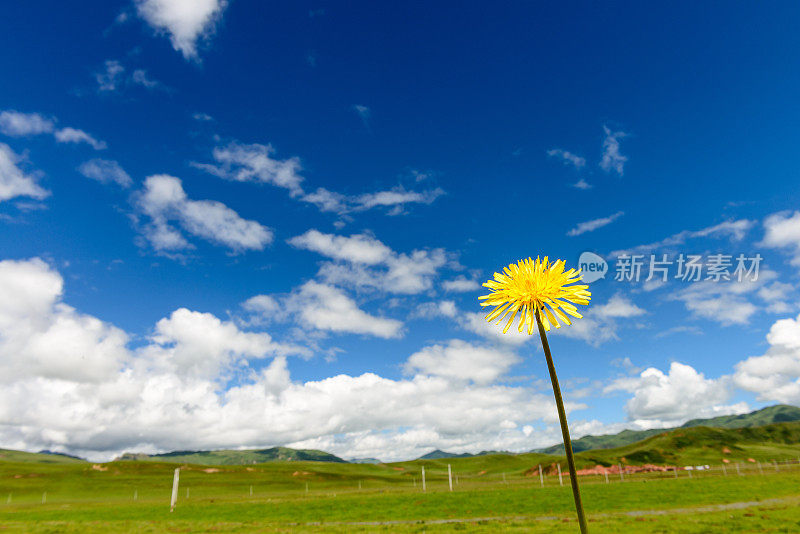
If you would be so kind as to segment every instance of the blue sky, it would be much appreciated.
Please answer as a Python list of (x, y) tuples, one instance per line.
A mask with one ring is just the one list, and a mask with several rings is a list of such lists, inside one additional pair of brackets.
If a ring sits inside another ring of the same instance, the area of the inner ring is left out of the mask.
[[(740, 412), (779, 402), (800, 403), (800, 330), (797, 291), (800, 239), (797, 180), (798, 8), (794, 3), (734, 4), (723, 10), (698, 5), (466, 3), (389, 7), (376, 3), (267, 5), (243, 0), (99, 2), (80, 11), (58, 2), (14, 3), (0, 23), (0, 70), (0, 281), (0, 365), (3, 371), (0, 447), (63, 450), (103, 459), (124, 451), (286, 445), (322, 448), (346, 457), (409, 458), (435, 447), (456, 451), (527, 450), (560, 440), (538, 339), (501, 335), (481, 322), (480, 284), (507, 263), (536, 254), (564, 258), (573, 267), (585, 250), (605, 257), (613, 273), (591, 284), (593, 299), (584, 319), (550, 337), (576, 435), (672, 425), (694, 417)], [(660, 256), (762, 255), (758, 279), (750, 282), (676, 281), (674, 263), (667, 283), (614, 281), (615, 261), (624, 252)]]

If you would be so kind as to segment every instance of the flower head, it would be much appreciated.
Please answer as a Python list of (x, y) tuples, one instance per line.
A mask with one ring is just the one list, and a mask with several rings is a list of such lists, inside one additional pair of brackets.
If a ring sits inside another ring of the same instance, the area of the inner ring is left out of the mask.
[(492, 292), (480, 297), (482, 307), (495, 307), (486, 317), (487, 321), (492, 322), (497, 318), (497, 325), (510, 316), (502, 332), (507, 332), (520, 310), (519, 333), (527, 324), (527, 333), (532, 334), (538, 311), (545, 330), (549, 331), (551, 324), (560, 329), (559, 319), (568, 325), (571, 324), (568, 315), (578, 318), (583, 318), (577, 311), (575, 304), (587, 305), (591, 297), (587, 285), (570, 285), (581, 280), (580, 270), (571, 269), (564, 272), (565, 262), (559, 259), (552, 264), (546, 256), (542, 261), (538, 256), (535, 261), (531, 258), (521, 260), (504, 268), (502, 273), (494, 273), (494, 280), (489, 280), (482, 285)]

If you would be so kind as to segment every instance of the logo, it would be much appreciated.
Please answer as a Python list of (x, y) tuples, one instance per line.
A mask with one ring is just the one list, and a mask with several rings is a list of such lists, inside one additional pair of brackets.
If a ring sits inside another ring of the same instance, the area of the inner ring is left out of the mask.
[(591, 252), (583, 252), (580, 256), (578, 262), (579, 268), (581, 269), (582, 279), (583, 282), (591, 283), (605, 277), (608, 271), (608, 263), (600, 256)]

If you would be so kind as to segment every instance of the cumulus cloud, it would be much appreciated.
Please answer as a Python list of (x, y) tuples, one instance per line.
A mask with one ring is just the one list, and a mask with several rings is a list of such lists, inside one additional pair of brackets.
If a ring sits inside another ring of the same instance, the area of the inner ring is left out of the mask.
[(627, 157), (621, 154), (619, 140), (629, 135), (623, 131), (613, 132), (605, 125), (603, 127), (605, 135), (603, 143), (603, 153), (600, 166), (604, 171), (609, 172), (613, 171), (622, 177), (624, 170), (624, 166), (628, 159)]
[(136, 202), (140, 211), (150, 219), (143, 229), (145, 236), (157, 251), (172, 251), (190, 248), (190, 244), (179, 230), (169, 223), (176, 220), (182, 229), (192, 235), (227, 247), (236, 252), (248, 250), (261, 250), (273, 240), (273, 231), (255, 221), (243, 219), (236, 212), (220, 202), (209, 200), (192, 200), (187, 197), (180, 179), (166, 175), (153, 175), (146, 179), (143, 190), (138, 193)]
[(587, 182), (586, 181), (585, 179), (581, 178), (576, 183), (572, 184), (572, 186), (578, 189), (583, 190), (587, 190), (592, 188), (593, 186)]
[(242, 144), (234, 142), (225, 146), (215, 147), (213, 151), (213, 157), (217, 164), (194, 163), (191, 165), (221, 178), (242, 182), (255, 182), (266, 183), (287, 189), (293, 197), (303, 193), (301, 186), (303, 178), (299, 173), (301, 169), (299, 158), (294, 157), (283, 160), (274, 158), (275, 149), (271, 145), (253, 144)]
[(300, 173), (302, 166), (298, 157), (279, 159), (275, 157), (275, 149), (270, 145), (231, 142), (226, 145), (214, 147), (212, 154), (215, 163), (191, 162), (192, 166), (221, 178), (234, 181), (264, 183), (287, 189), (291, 197), (316, 206), (320, 211), (334, 213), (343, 216), (347, 214), (377, 208), (386, 208), (389, 215), (401, 215), (408, 204), (431, 204), (445, 192), (440, 188), (421, 191), (408, 190), (401, 186), (386, 190), (353, 195), (347, 195), (319, 187), (311, 192), (305, 191), (302, 186), (304, 179)]
[(519, 357), (511, 350), (480, 346), (455, 339), (442, 346), (438, 344), (426, 347), (410, 356), (404, 365), (404, 371), (409, 374), (420, 372), (428, 375), (446, 378), (459, 382), (473, 382), (477, 384), (490, 384), (506, 373), (516, 363), (520, 361)]
[(680, 425), (687, 420), (694, 418), (744, 413), (750, 410), (746, 403), (726, 404), (730, 399), (732, 383), (730, 377), (722, 377), (718, 379), (709, 379), (689, 365), (673, 362), (667, 374), (653, 367), (645, 369), (638, 377), (629, 377), (619, 378), (605, 388), (605, 392), (623, 391), (633, 393), (633, 397), (626, 403), (626, 411), (630, 420), (645, 428), (654, 428)]
[(118, 60), (106, 60), (103, 65), (103, 70), (99, 71), (95, 73), (95, 80), (98, 86), (98, 91), (103, 92), (112, 92), (117, 90), (121, 85), (124, 79), (123, 75), (125, 68)]
[(447, 261), (444, 249), (422, 250), (415, 250), (407, 254), (395, 252), (374, 237), (364, 234), (358, 234), (347, 237), (323, 233), (313, 229), (288, 241), (293, 246), (313, 251), (338, 261), (325, 263), (320, 267), (319, 276), (328, 283), (361, 289), (403, 294), (417, 294), (432, 288), (434, 278)]
[(129, 75), (126, 74), (126, 68), (119, 60), (106, 60), (103, 65), (102, 69), (94, 73), (94, 77), (97, 84), (97, 90), (101, 93), (111, 93), (123, 90), (124, 88), (132, 86), (138, 86), (143, 87), (148, 90), (169, 90), (166, 86), (160, 82), (154, 79), (143, 69), (136, 69)]
[[(355, 301), (349, 297), (340, 289), (313, 281), (309, 281), (304, 284), (287, 298), (284, 304), (287, 310), (295, 314), (298, 323), (303, 327), (310, 327), (317, 330), (341, 333), (350, 333), (368, 335), (381, 338), (396, 338), (402, 335), (403, 322), (397, 320), (371, 315), (360, 309)], [(252, 307), (253, 302), (249, 301)]]
[(685, 230), (672, 235), (659, 241), (634, 247), (627, 249), (613, 251), (609, 256), (615, 256), (639, 254), (653, 252), (657, 250), (674, 247), (683, 244), (690, 239), (710, 237), (718, 238), (723, 237), (727, 237), (732, 241), (737, 242), (742, 240), (755, 223), (753, 221), (745, 219), (727, 221), (695, 231)]
[(612, 223), (619, 218), (624, 215), (624, 212), (620, 211), (609, 216), (588, 221), (580, 223), (574, 228), (567, 232), (567, 236), (576, 236), (599, 229)]
[(777, 320), (771, 327), (767, 337), (769, 348), (764, 355), (750, 357), (735, 366), (734, 380), (739, 387), (757, 394), (759, 400), (796, 404), (800, 403), (800, 317)]
[[(598, 346), (606, 342), (618, 339), (619, 319), (629, 319), (645, 315), (646, 311), (638, 306), (624, 295), (616, 294), (604, 304), (595, 303), (586, 310), (580, 310), (584, 318), (574, 321), (571, 326), (552, 330), (550, 335), (559, 335), (584, 341), (593, 346)], [(485, 321), (486, 312), (471, 312), (458, 309), (454, 301), (444, 300), (419, 305), (413, 317), (432, 318), (442, 317), (451, 319), (462, 329), (477, 335), (489, 341), (503, 345), (518, 346), (536, 338), (536, 329), (533, 335), (528, 335), (526, 330), (521, 333), (516, 329), (516, 324), (504, 335), (499, 325)]]
[(10, 382), (35, 377), (83, 382), (99, 382), (113, 377), (129, 356), (125, 347), (128, 339), (124, 332), (93, 317), (82, 314), (62, 303), (63, 279), (39, 258), (27, 261), (0, 261), (0, 374)]
[(142, 355), (157, 365), (168, 367), (169, 371), (181, 376), (201, 377), (211, 380), (216, 378), (240, 359), (260, 359), (270, 356), (303, 353), (304, 349), (275, 343), (267, 333), (242, 332), (234, 323), (222, 321), (213, 315), (180, 308), (172, 313), (170, 317), (161, 319), (155, 326), (155, 331), (151, 338), (152, 343), (142, 350)]
[(449, 292), (466, 292), (478, 290), (481, 286), (476, 280), (467, 278), (462, 275), (451, 280), (447, 280), (442, 283), (442, 287)]
[(323, 233), (315, 229), (311, 229), (305, 233), (288, 240), (289, 244), (295, 247), (312, 251), (334, 259), (369, 265), (373, 265), (386, 262), (394, 253), (390, 248), (370, 235), (358, 234), (347, 237)]
[(102, 183), (115, 183), (121, 187), (126, 188), (130, 187), (133, 183), (131, 178), (125, 170), (115, 160), (93, 159), (83, 163), (78, 167), (78, 171), (84, 176)]
[(791, 261), (792, 265), (800, 265), (800, 211), (790, 212), (786, 211), (773, 214), (767, 217), (764, 221), (764, 227), (765, 233), (763, 238), (759, 245), (767, 247), (781, 249), (789, 253), (793, 256)]
[(556, 148), (557, 149), (551, 149), (547, 151), (547, 156), (558, 158), (566, 165), (572, 166), (576, 169), (580, 169), (584, 167), (586, 162), (585, 158), (576, 155), (568, 151)]
[(103, 150), (107, 148), (107, 144), (94, 138), (94, 137), (82, 130), (69, 127), (62, 128), (54, 132), (54, 136), (57, 142), (62, 143), (73, 143), (78, 144), (83, 143), (88, 144), (96, 150)]
[[(63, 302), (64, 281), (60, 274), (39, 259), (0, 262), (0, 393), (0, 440), (7, 447), (30, 450), (51, 449), (84, 455), (94, 460), (106, 460), (125, 451), (161, 452), (175, 449), (256, 448), (277, 445), (320, 447), (345, 456), (379, 456), (387, 460), (407, 459), (435, 448), (528, 450), (557, 440), (557, 429), (551, 397), (526, 387), (492, 384), (491, 376), (501, 376), (516, 357), (505, 351), (482, 353), (480, 347), (457, 341), (420, 349), (407, 366), (413, 376), (395, 380), (369, 373), (353, 376), (343, 374), (306, 382), (292, 381), (287, 356), (297, 349), (275, 342), (266, 332), (247, 332), (210, 314), (180, 308), (160, 321), (138, 349), (127, 346), (130, 336), (115, 326), (78, 311)], [(267, 364), (258, 368), (249, 363), (267, 358)], [(541, 432), (532, 433), (531, 426), (545, 423)], [(228, 381), (235, 370), (240, 370), (237, 381)], [(568, 403), (568, 411), (582, 406)]]
[(777, 275), (773, 270), (761, 269), (756, 280), (745, 277), (741, 282), (732, 277), (729, 281), (705, 280), (691, 283), (684, 288), (674, 293), (670, 298), (683, 302), (687, 309), (695, 316), (714, 321), (726, 326), (748, 324), (752, 316), (762, 309), (775, 313), (782, 313), (791, 308), (786, 301), (790, 296), (793, 287), (776, 281)]
[(34, 174), (24, 172), (19, 165), (25, 161), (23, 157), (17, 154), (6, 144), (0, 143), (0, 202), (16, 197), (22, 196), (38, 199), (42, 199), (49, 196), (49, 192), (38, 185)]
[(12, 110), (0, 111), (0, 131), (5, 135), (15, 137), (21, 137), (53, 132), (55, 126), (53, 120), (45, 117), (37, 113), (23, 113)]
[(158, 33), (164, 33), (168, 35), (174, 49), (181, 52), (184, 57), (189, 60), (198, 60), (197, 44), (199, 40), (210, 37), (215, 31), (218, 23), (227, 4), (227, 0), (136, 0), (137, 14)]
[(6, 135), (16, 137), (29, 136), (43, 134), (52, 134), (58, 143), (87, 143), (96, 150), (102, 150), (108, 147), (106, 143), (98, 140), (89, 134), (82, 130), (70, 127), (56, 129), (55, 124), (57, 120), (44, 117), (37, 113), (23, 113), (12, 110), (0, 111), (0, 132)]

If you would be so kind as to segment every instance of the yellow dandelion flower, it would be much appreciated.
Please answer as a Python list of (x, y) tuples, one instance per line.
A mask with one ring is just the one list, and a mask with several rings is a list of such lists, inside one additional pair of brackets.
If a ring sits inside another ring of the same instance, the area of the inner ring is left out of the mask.
[(571, 269), (565, 271), (565, 263), (562, 259), (551, 263), (547, 256), (542, 260), (538, 257), (524, 259), (505, 267), (502, 273), (494, 273), (494, 280), (489, 280), (482, 285), (492, 292), (480, 297), (482, 307), (495, 307), (486, 317), (487, 321), (499, 324), (509, 317), (503, 331), (507, 332), (517, 316), (521, 312), (518, 328), (519, 333), (527, 326), (527, 333), (532, 335), (536, 316), (538, 311), (545, 330), (549, 331), (551, 325), (560, 328), (559, 320), (568, 325), (572, 324), (569, 317), (582, 318), (575, 304), (588, 305), (591, 295), (587, 285), (572, 285), (581, 280), (580, 270)]

